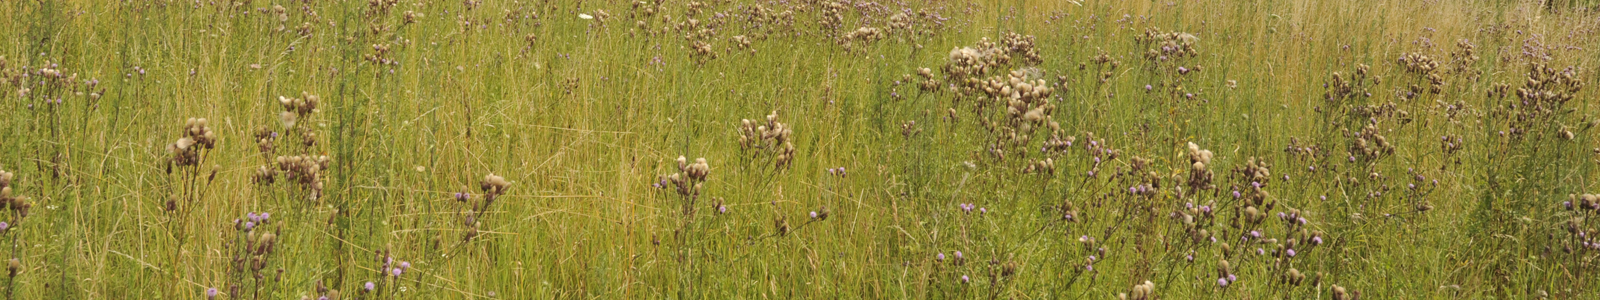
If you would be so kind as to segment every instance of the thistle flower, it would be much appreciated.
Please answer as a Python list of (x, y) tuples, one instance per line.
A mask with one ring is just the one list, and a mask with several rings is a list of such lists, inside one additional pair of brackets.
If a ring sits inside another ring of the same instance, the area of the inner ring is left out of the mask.
[(207, 289), (205, 293), (208, 299), (213, 299), (217, 296), (219, 292), (218, 289), (214, 288), (211, 288)]

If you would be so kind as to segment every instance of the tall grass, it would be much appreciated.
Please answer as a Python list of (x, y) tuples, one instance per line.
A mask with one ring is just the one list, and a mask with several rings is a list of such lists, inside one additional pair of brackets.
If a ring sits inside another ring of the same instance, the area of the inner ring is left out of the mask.
[[(17, 261), (3, 285), (8, 298), (203, 298), (214, 287), (221, 298), (692, 298), (1267, 298), (1593, 298), (1596, 221), (1580, 195), (1596, 191), (1599, 9), (1593, 1), (1200, 1), (835, 2), (831, 1), (502, 1), (373, 1), (7, 1), (0, 10), (0, 169), (16, 174), (1, 222), (0, 254)], [(184, 137), (188, 118), (205, 118), (219, 141), (193, 164), (177, 164), (167, 147)], [(953, 72), (952, 48), (979, 47), (982, 40), (999, 44), (1010, 59), (968, 76)], [(774, 111), (794, 151), (781, 163), (782, 141), (759, 148), (739, 143), (743, 118), (762, 126)], [(670, 180), (680, 158), (706, 158), (709, 174), (693, 194), (680, 194)], [(1052, 89), (1036, 98), (999, 94), (1025, 80)], [(1572, 100), (1524, 103), (1518, 88), (1564, 94)], [(279, 98), (317, 99), (316, 110), (287, 113)], [(1574, 79), (1528, 84), (1533, 65)], [(490, 173), (509, 181), (503, 196), (487, 199)], [(1428, 70), (1407, 69), (1419, 55), (1437, 64)], [(289, 167), (279, 157), (311, 158), (302, 170)], [(1191, 57), (1164, 52), (1173, 45), (1193, 48)]]

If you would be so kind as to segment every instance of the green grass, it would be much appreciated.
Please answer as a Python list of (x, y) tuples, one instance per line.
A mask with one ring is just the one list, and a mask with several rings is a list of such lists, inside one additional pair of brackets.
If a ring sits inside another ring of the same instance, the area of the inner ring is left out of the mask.
[[(8, 299), (138, 298), (201, 299), (213, 287), (227, 299), (316, 298), (336, 289), (344, 299), (573, 298), (975, 298), (1043, 299), (1113, 298), (1148, 280), (1161, 299), (1334, 298), (1335, 285), (1368, 299), (1593, 298), (1596, 290), (1596, 210), (1563, 208), (1571, 194), (1597, 193), (1600, 13), (1592, 1), (1562, 1), (1550, 7), (1501, 1), (1036, 1), (843, 3), (837, 30), (824, 26), (830, 1), (712, 1), (702, 3), (597, 1), (404, 2), (383, 9), (363, 1), (6, 1), (0, 9), (0, 169), (16, 174), (9, 187), (26, 200), (3, 210), (0, 253), (18, 263), (2, 285)], [(1011, 70), (1045, 81), (1054, 92), (1008, 117), (1008, 97), (993, 98), (950, 71), (951, 49), (1001, 42), (1012, 32), (1030, 37), (1040, 60), (1028, 63), (1021, 53), (970, 78), (1006, 85)], [(762, 120), (772, 112), (792, 130), (793, 160), (780, 168), (772, 151), (740, 147), (741, 119)], [(1529, 86), (1529, 66), (1537, 64), (1575, 75), (1571, 101), (1521, 103), (1515, 91)], [(280, 170), (269, 185), (252, 180), (262, 166), (277, 171), (279, 155), (328, 156), (319, 197)], [(204, 118), (219, 141), (192, 166), (175, 165), (167, 146), (183, 137), (187, 118)], [(651, 186), (677, 170), (677, 157), (707, 159), (710, 171), (698, 198)], [(1146, 31), (1193, 34), (1194, 56), (1147, 60)], [(1215, 153), (1211, 190), (1191, 188), (1190, 141)], [(1436, 60), (1439, 91), (1431, 94), (1427, 73), (1408, 72), (1401, 57), (1412, 52)], [(319, 98), (317, 109), (286, 126), (278, 98)], [(257, 275), (243, 245), (267, 232), (277, 236)], [(1352, 81), (1360, 64), (1371, 67), (1350, 97), (1327, 101), (1335, 75)], [(480, 184), (489, 173), (504, 176), (511, 188), (485, 209)], [(271, 212), (270, 221), (246, 234), (234, 222), (252, 212)], [(412, 265), (400, 277), (388, 276), (377, 250)], [(1246, 166), (1252, 158), (1267, 163), (1271, 175), (1249, 179)], [(883, 32), (882, 40), (845, 40), (863, 26)], [(1218, 267), (1225, 258), (1238, 280), (1219, 288)], [(1067, 151), (1040, 152), (1053, 136), (1074, 141)], [(270, 155), (260, 152), (256, 133), (275, 133)], [(1023, 121), (1027, 109), (1045, 106), (1050, 120)], [(1291, 225), (1276, 215), (1298, 209), (1307, 224)], [(1263, 204), (1252, 205), (1252, 182), (1265, 182)], [(1476, 60), (1456, 60), (1461, 40), (1472, 46)], [(931, 68), (933, 90), (922, 90), (918, 68)], [(889, 20), (904, 10), (911, 27), (898, 30)], [(1267, 217), (1253, 224), (1242, 213), (1253, 205)], [(1053, 172), (1022, 172), (1047, 157)], [(1297, 286), (1283, 279), (1291, 268), (1306, 276)], [(1357, 153), (1361, 138), (1375, 148), (1374, 156)], [(1490, 96), (1498, 83), (1509, 87), (1509, 96)], [(1134, 196), (1128, 188), (1146, 184), (1152, 192)], [(1200, 217), (1200, 205), (1215, 207), (1213, 218)], [(709, 43), (712, 56), (693, 49), (698, 42)], [(1377, 147), (1368, 125), (1391, 147)], [(1309, 155), (1285, 150), (1313, 146)]]

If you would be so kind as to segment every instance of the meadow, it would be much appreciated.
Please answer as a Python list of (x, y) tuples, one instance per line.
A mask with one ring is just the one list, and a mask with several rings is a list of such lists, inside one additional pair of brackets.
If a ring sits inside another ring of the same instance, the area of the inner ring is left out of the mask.
[(7, 260), (0, 287), (7, 299), (1191, 299), (1594, 299), (1600, 293), (1600, 66), (1600, 2), (1582, 0), (1158, 1), (920, 1), (811, 0), (599, 1), (224, 0), (50, 1), (0, 1), (0, 259)]

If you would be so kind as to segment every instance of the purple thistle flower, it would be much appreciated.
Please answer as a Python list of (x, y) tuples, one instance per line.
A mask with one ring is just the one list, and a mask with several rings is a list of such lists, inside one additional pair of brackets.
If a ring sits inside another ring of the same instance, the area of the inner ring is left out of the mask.
[(244, 227), (245, 230), (252, 230), (255, 225), (255, 223), (253, 222), (245, 222)]
[(1236, 275), (1233, 274), (1229, 274), (1227, 277), (1228, 281), (1231, 282), (1236, 282), (1237, 280), (1237, 279)]
[(1217, 282), (1220, 287), (1226, 287), (1229, 285), (1229, 281), (1225, 278), (1219, 278)]
[(375, 283), (370, 281), (368, 281), (363, 286), (365, 290), (369, 292), (374, 290), (375, 288)]
[(1311, 240), (1314, 246), (1315, 245), (1319, 245), (1323, 243), (1323, 239), (1319, 236), (1313, 236)]
[(403, 269), (409, 269), (411, 265), (410, 266), (409, 262), (403, 261), (400, 263), (400, 267)]
[(1258, 255), (1263, 255), (1265, 254), (1265, 250), (1262, 248), (1258, 248)]
[(966, 275), (962, 275), (960, 281), (961, 279), (961, 283), (965, 284), (969, 282), (970, 280), (970, 278)]
[(217, 296), (219, 292), (218, 289), (214, 288), (208, 288), (206, 292), (208, 299), (213, 299)]
[(398, 268), (393, 268), (391, 272), (394, 277), (398, 277), (402, 275), (403, 271), (402, 269)]
[(988, 211), (984, 208), (980, 207), (979, 210), (980, 214), (986, 214), (987, 212)]
[(1241, 196), (1240, 192), (1236, 190), (1232, 192), (1233, 197), (1236, 199), (1240, 198)]
[(0, 222), (0, 231), (4, 231), (8, 229), (9, 229), (9, 225), (7, 222), (1, 221)]
[(1289, 257), (1295, 257), (1296, 253), (1297, 252), (1293, 249), (1288, 249), (1287, 248), (1286, 253)]
[(1089, 272), (1093, 272), (1094, 270), (1093, 265), (1091, 264), (1086, 264), (1085, 266), (1085, 270)]
[(954, 254), (955, 258), (958, 260), (964, 259), (963, 253), (959, 251), (955, 251)]
[(937, 254), (936, 255), (936, 261), (940, 261), (941, 262), (945, 260), (945, 256), (942, 252)]
[(1144, 87), (1147, 92), (1152, 91), (1153, 87), (1152, 86), (1147, 84), (1147, 85)]

